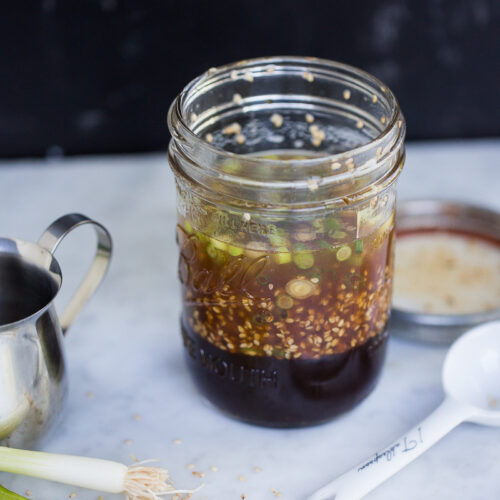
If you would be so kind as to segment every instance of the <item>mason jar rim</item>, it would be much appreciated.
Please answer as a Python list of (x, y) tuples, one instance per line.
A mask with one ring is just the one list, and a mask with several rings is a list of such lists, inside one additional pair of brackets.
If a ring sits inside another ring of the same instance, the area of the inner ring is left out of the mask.
[[(352, 154), (362, 152), (380, 143), (393, 127), (397, 125), (398, 118), (402, 119), (399, 104), (393, 92), (381, 80), (364, 70), (348, 64), (321, 58), (302, 56), (268, 56), (241, 60), (210, 68), (187, 84), (173, 102), (169, 111), (168, 125), (172, 136), (177, 135), (172, 126), (171, 114), (175, 113), (183, 133), (193, 140), (203, 140), (204, 147), (216, 153), (230, 158), (239, 159), (243, 157), (246, 161), (260, 163), (264, 160), (260, 158), (243, 156), (213, 145), (197, 134), (192, 130), (184, 116), (182, 106), (185, 99), (193, 89), (205, 82), (207, 85), (214, 76), (222, 75), (235, 69), (250, 68), (256, 65), (266, 64), (271, 65), (278, 63), (301, 63), (310, 65), (318, 63), (333, 69), (341, 69), (362, 76), (376, 84), (386, 95), (390, 100), (391, 114), (382, 131), (375, 137), (365, 143), (350, 150), (338, 153), (322, 155), (314, 158), (294, 159), (293, 162), (302, 165), (311, 165), (340, 159), (348, 153)], [(291, 160), (277, 159), (265, 159), (265, 163), (278, 165)]]

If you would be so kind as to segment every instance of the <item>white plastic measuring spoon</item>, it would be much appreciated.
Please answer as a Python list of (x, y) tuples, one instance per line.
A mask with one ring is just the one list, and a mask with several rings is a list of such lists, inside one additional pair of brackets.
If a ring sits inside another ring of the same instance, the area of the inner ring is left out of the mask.
[(451, 347), (447, 355), (443, 366), (442, 377), (446, 397), (442, 404), (427, 418), (389, 446), (373, 454), (349, 471), (340, 476), (310, 496), (307, 500), (358, 500), (367, 494), (419, 456), (459, 424), (465, 421), (486, 425), (500, 426), (500, 321), (495, 321), (472, 329), (457, 340)]

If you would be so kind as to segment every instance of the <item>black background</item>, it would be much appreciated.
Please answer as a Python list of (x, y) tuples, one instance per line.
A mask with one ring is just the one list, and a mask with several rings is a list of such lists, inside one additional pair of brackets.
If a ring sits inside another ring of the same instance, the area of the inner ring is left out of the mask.
[(136, 0), (42, 1), (3, 2), (0, 20), (1, 49), (0, 54), (0, 157), (165, 150), (168, 140), (165, 118), (170, 102), (187, 82), (209, 67), (249, 57), (284, 54), (317, 56), (342, 61), (368, 70), (386, 82), (397, 95), (407, 119), (409, 139), (478, 137), (500, 135), (500, 0), (364, 0), (314, 1), (290, 0), (216, 1), (170, 0), (158, 1)]

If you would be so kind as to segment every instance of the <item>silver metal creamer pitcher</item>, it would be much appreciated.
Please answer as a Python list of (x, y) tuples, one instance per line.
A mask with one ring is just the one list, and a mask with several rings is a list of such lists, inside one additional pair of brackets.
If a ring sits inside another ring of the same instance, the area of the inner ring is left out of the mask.
[[(37, 244), (16, 239), (0, 238), (0, 445), (19, 447), (29, 446), (51, 425), (61, 408), (67, 388), (62, 340), (65, 333), (78, 312), (92, 294), (103, 278), (109, 265), (112, 248), (111, 238), (107, 230), (100, 224), (81, 214), (68, 214), (55, 221), (42, 235)], [(89, 271), (59, 319), (53, 302), (61, 287), (62, 275), (59, 265), (53, 254), (64, 237), (74, 229), (85, 224), (93, 224), (97, 234), (97, 253)]]

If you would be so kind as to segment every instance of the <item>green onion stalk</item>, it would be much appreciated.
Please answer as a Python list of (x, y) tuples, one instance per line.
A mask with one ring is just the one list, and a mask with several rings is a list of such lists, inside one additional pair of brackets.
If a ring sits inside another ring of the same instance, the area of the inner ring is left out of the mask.
[(26, 497), (23, 497), (11, 491), (4, 488), (4, 487), (0, 486), (0, 500), (27, 500)]
[[(110, 493), (125, 493), (127, 500), (160, 500), (161, 496), (188, 493), (193, 493), (194, 490), (177, 490), (172, 486), (167, 470), (159, 467), (152, 467), (144, 466), (144, 462), (129, 466), (120, 463), (107, 460), (14, 449), (4, 447), (0, 447), (0, 471), (34, 477), (67, 484), (74, 486)], [(12, 493), (10, 497), (0, 489), (0, 500), (18, 500), (22, 498)]]

